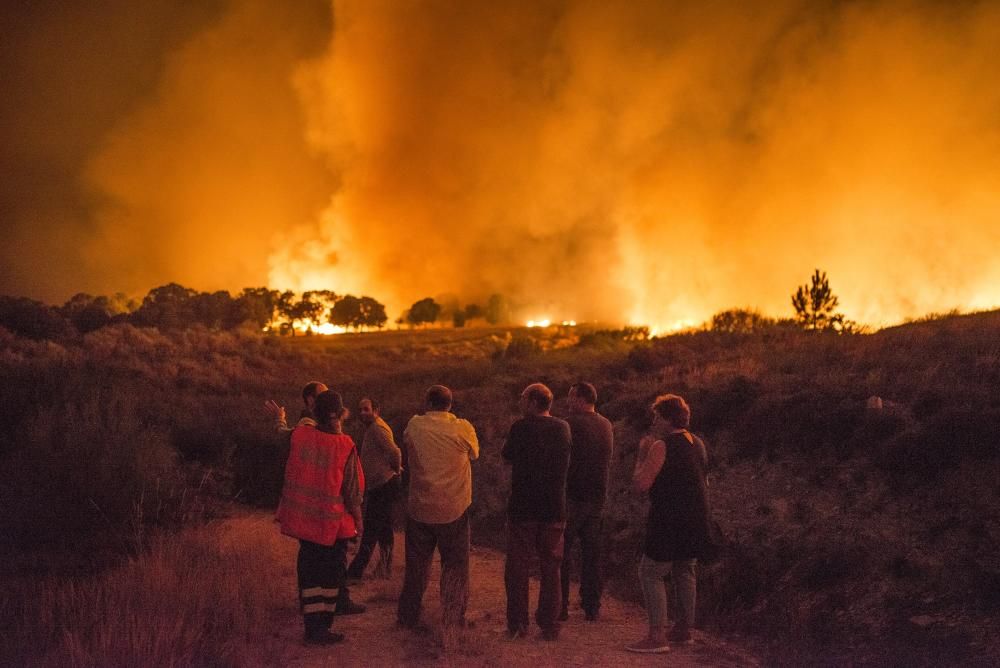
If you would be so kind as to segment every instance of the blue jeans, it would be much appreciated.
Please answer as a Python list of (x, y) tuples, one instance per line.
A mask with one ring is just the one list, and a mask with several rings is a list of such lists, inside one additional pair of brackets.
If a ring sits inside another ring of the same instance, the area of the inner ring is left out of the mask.
[(676, 598), (678, 617), (677, 622), (690, 628), (694, 626), (696, 595), (696, 559), (661, 562), (654, 560), (643, 554), (638, 570), (650, 627), (659, 627), (666, 626), (668, 619), (668, 610), (665, 583), (665, 577), (670, 577), (673, 594)]

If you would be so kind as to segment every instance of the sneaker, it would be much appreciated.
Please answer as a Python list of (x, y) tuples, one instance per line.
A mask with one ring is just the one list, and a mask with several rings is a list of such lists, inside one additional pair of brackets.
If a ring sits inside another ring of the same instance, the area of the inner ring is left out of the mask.
[(652, 639), (647, 637), (640, 641), (626, 646), (625, 648), (627, 651), (639, 653), (664, 653), (670, 650), (669, 644), (665, 641)]
[(559, 627), (551, 628), (542, 629), (541, 638), (546, 641), (554, 641), (558, 640), (559, 636)]
[(679, 625), (675, 625), (669, 634), (668, 639), (671, 643), (680, 644), (692, 644), (694, 641), (690, 630), (687, 626)]
[(334, 615), (337, 616), (351, 615), (364, 613), (366, 610), (366, 606), (354, 602), (349, 599), (345, 602), (338, 601), (335, 608)]
[(564, 621), (568, 621), (569, 617), (568, 609), (568, 605), (564, 605), (562, 608), (557, 620), (562, 622)]
[(585, 612), (585, 620), (592, 622), (598, 621), (599, 617), (599, 610), (589, 610)]
[(335, 633), (328, 630), (324, 630), (319, 632), (306, 633), (304, 637), (304, 643), (308, 645), (330, 645), (339, 643), (345, 640), (345, 636), (339, 633)]

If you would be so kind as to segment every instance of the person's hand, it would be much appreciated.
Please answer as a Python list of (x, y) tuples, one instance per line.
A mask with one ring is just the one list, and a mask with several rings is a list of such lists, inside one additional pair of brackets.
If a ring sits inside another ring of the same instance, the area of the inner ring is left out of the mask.
[(284, 407), (279, 405), (274, 401), (269, 399), (264, 404), (264, 410), (271, 418), (277, 421), (283, 421), (286, 417), (286, 412)]

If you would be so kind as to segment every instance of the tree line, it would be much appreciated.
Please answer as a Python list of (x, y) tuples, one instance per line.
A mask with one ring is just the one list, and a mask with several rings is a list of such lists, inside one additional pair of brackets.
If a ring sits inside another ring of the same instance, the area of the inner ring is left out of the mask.
[(308, 321), (318, 325), (327, 322), (350, 329), (383, 328), (388, 320), (384, 305), (369, 296), (339, 295), (327, 290), (308, 291), (298, 295), (291, 291), (281, 291), (263, 287), (245, 288), (234, 296), (227, 291), (200, 292), (175, 283), (153, 288), (140, 302), (119, 293), (109, 297), (78, 293), (61, 306), (54, 307), (28, 298), (0, 296), (0, 326), (19, 335), (35, 339), (58, 339), (89, 332), (118, 323), (127, 323), (141, 327), (155, 327), (161, 330), (177, 330), (199, 326), (215, 330), (230, 330), (248, 326), (262, 332), (266, 327), (276, 327), (278, 334), (294, 334), (293, 321)]
[[(247, 327), (260, 331), (268, 330), (281, 335), (295, 335), (294, 323), (330, 324), (356, 331), (384, 328), (388, 321), (385, 305), (371, 296), (339, 295), (329, 290), (306, 291), (298, 295), (291, 290), (281, 291), (264, 287), (248, 287), (233, 295), (227, 291), (201, 292), (173, 283), (153, 288), (140, 302), (121, 293), (110, 296), (95, 296), (85, 293), (77, 293), (61, 306), (52, 306), (24, 297), (0, 296), (0, 327), (20, 336), (38, 340), (59, 340), (91, 332), (110, 325), (125, 323), (140, 327), (154, 327), (164, 331), (174, 331), (198, 326), (219, 331)], [(492, 324), (507, 323), (510, 318), (510, 306), (502, 295), (492, 295), (484, 308), (474, 303), (461, 308), (451, 304), (442, 305), (430, 297), (418, 300), (394, 322), (398, 325), (419, 326), (448, 321), (455, 327), (463, 327), (468, 320), (480, 318)]]
[[(199, 326), (215, 330), (230, 330), (246, 326), (262, 331), (268, 328), (279, 334), (295, 335), (294, 322), (328, 323), (356, 331), (384, 328), (388, 320), (384, 304), (369, 296), (340, 295), (328, 290), (307, 291), (299, 295), (289, 290), (281, 291), (264, 287), (245, 288), (234, 296), (227, 291), (201, 292), (174, 283), (152, 289), (140, 302), (119, 293), (109, 297), (78, 293), (61, 306), (55, 307), (23, 297), (0, 296), (0, 327), (20, 336), (35, 339), (62, 339), (90, 332), (112, 324), (123, 323), (169, 331)], [(811, 331), (854, 333), (865, 329), (836, 311), (840, 301), (830, 287), (826, 273), (816, 269), (809, 284), (799, 286), (791, 299), (795, 313), (794, 320), (783, 321), (767, 317), (752, 309), (730, 309), (716, 314), (707, 325), (707, 329), (733, 333), (748, 332), (786, 323)], [(492, 325), (511, 323), (511, 304), (502, 294), (492, 294), (483, 306), (473, 303), (461, 306), (455, 298), (443, 299), (444, 305), (430, 296), (416, 301), (395, 320), (396, 325), (420, 326), (450, 322), (453, 327), (464, 327), (469, 320), (481, 319)]]

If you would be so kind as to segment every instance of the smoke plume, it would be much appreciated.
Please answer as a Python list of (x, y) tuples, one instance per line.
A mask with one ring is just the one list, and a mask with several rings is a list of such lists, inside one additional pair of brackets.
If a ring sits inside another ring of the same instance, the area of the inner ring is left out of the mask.
[(95, 230), (85, 243), (90, 272), (117, 287), (178, 280), (200, 288), (256, 284), (370, 294), (398, 311), (421, 297), (447, 293), (478, 302), (501, 292), (520, 305), (523, 317), (630, 320), (665, 326), (704, 319), (724, 307), (751, 306), (779, 316), (791, 313), (789, 295), (819, 267), (826, 271), (848, 317), (879, 324), (938, 310), (1000, 306), (1000, 7), (989, 2), (787, 0), (767, 3), (572, 0), (481, 2), (334, 0), (331, 25), (255, 0), (235, 1), (171, 54), (155, 91), (123, 117), (89, 163), (85, 175), (101, 199), (88, 210)]

